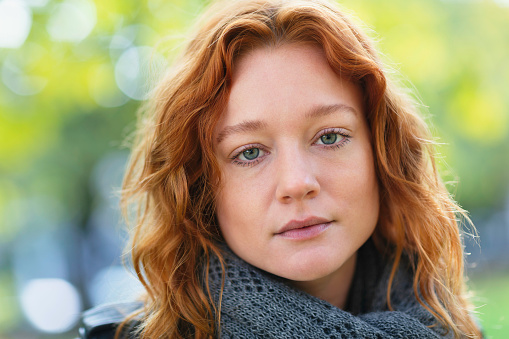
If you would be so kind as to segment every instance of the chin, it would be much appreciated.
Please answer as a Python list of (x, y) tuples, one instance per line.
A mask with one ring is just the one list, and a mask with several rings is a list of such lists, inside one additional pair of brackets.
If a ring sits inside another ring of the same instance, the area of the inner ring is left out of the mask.
[(327, 270), (323, 269), (317, 270), (315, 266), (306, 270), (298, 272), (293, 272), (286, 274), (282, 277), (289, 280), (297, 282), (304, 282), (315, 281), (326, 277), (332, 274), (336, 270)]
[[(343, 260), (340, 258), (336, 258), (336, 260), (331, 260), (331, 256), (326, 256), (322, 255), (316, 256), (308, 255), (303, 258), (295, 258), (294, 262), (285, 263), (284, 269), (276, 270), (272, 273), (289, 280), (305, 282), (308, 281), (313, 281), (335, 275), (335, 273), (341, 274), (342, 269), (349, 260), (349, 258)], [(280, 274), (276, 273), (279, 271)]]

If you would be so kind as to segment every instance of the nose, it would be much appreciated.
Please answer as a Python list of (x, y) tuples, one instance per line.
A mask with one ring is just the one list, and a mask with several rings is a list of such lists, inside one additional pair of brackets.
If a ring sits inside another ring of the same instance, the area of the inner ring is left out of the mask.
[(277, 179), (276, 196), (277, 200), (283, 203), (290, 203), (295, 201), (299, 201), (312, 198), (318, 195), (320, 191), (320, 186), (316, 176), (313, 172), (312, 163), (306, 156), (297, 152), (293, 152), (291, 157), (284, 156), (278, 159), (279, 164), (276, 175)]

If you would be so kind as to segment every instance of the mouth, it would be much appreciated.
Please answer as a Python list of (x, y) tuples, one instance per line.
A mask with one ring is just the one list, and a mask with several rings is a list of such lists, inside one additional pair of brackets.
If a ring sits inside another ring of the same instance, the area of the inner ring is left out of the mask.
[(274, 235), (281, 236), (286, 238), (299, 239), (308, 239), (314, 237), (318, 235), (328, 228), (333, 221), (324, 218), (316, 217), (311, 217), (301, 220), (292, 220), (286, 224), (279, 230)]

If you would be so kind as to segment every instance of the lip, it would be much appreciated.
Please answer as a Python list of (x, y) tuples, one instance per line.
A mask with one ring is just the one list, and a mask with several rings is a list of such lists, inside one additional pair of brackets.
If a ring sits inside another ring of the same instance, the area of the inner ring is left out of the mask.
[(292, 220), (286, 224), (279, 230), (274, 234), (276, 235), (294, 239), (306, 239), (311, 238), (316, 236), (329, 227), (329, 226), (332, 221), (321, 217), (312, 216), (301, 220)]

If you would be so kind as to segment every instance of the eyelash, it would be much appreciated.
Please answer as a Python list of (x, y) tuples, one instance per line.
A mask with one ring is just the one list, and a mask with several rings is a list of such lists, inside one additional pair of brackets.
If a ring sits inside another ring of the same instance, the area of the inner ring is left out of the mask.
[[(230, 159), (234, 165), (236, 165), (244, 167), (249, 166), (253, 166), (260, 162), (269, 152), (261, 145), (257, 144), (249, 144), (241, 147)], [(344, 146), (349, 142), (350, 142), (351, 136), (345, 129), (339, 128), (329, 128), (319, 132), (315, 138), (314, 145), (323, 136), (329, 134), (337, 134), (344, 138), (337, 143), (328, 145), (326, 144), (319, 144), (322, 148), (330, 150), (335, 150), (340, 148)], [(253, 148), (257, 148), (266, 153), (263, 155), (251, 161), (238, 160), (239, 156), (245, 151)]]

